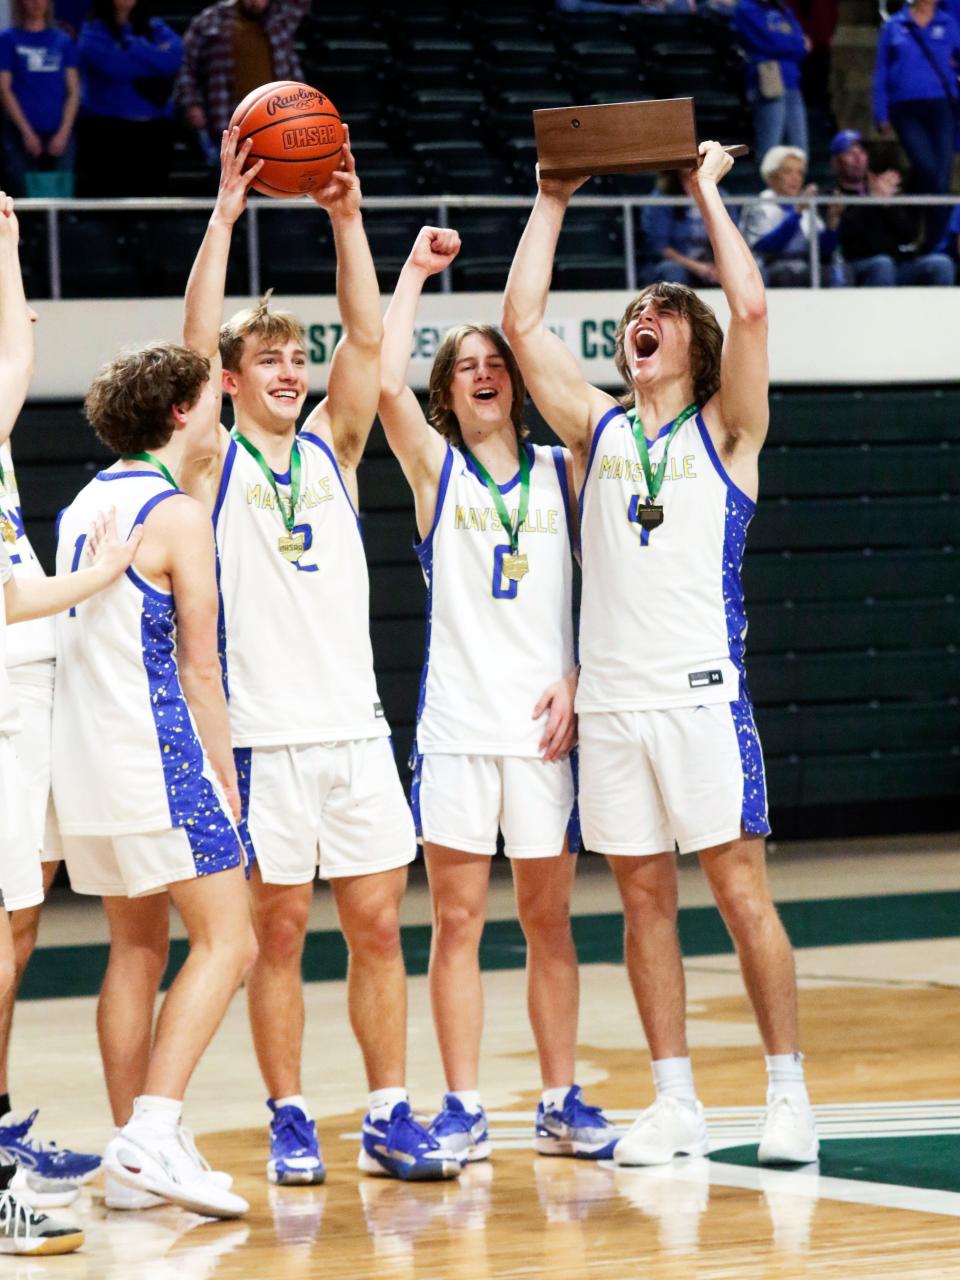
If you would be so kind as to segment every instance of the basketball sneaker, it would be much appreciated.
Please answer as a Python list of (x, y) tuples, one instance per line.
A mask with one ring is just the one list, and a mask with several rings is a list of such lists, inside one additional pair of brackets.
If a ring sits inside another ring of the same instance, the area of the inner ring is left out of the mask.
[(249, 1209), (248, 1203), (223, 1184), (224, 1177), (211, 1171), (200, 1158), (189, 1134), (179, 1126), (161, 1130), (133, 1121), (122, 1128), (107, 1145), (103, 1160), (105, 1172), (135, 1191), (145, 1192), (205, 1216), (230, 1218), (244, 1215)]
[(566, 1094), (561, 1108), (547, 1107), (541, 1102), (538, 1106), (535, 1123), (534, 1148), (540, 1155), (555, 1156), (573, 1156), (583, 1159), (609, 1159), (617, 1142), (615, 1131), (600, 1109), (584, 1103), (580, 1086), (573, 1085)]
[(30, 1256), (64, 1254), (77, 1250), (84, 1243), (84, 1233), (79, 1227), (52, 1219), (40, 1212), (36, 1212), (13, 1194), (11, 1184), (16, 1172), (16, 1166), (9, 1164), (0, 1170), (0, 1253)]
[[(139, 1212), (170, 1203), (161, 1197), (142, 1190), (136, 1189), (119, 1181), (114, 1175), (107, 1171), (104, 1177), (104, 1197), (105, 1207), (110, 1210)], [(181, 1124), (180, 1128), (181, 1140), (202, 1170), (221, 1187), (228, 1190), (232, 1187), (233, 1179), (229, 1173), (222, 1171), (214, 1171), (196, 1147), (191, 1132)]]
[(428, 1132), (450, 1153), (465, 1162), (481, 1161), (489, 1158), (492, 1148), (489, 1138), (486, 1113), (482, 1105), (475, 1113), (468, 1112), (461, 1101), (454, 1094), (446, 1094), (443, 1099), (440, 1111), (428, 1127)]
[(277, 1106), (273, 1099), (268, 1099), (267, 1104), (273, 1117), (270, 1123), (270, 1157), (267, 1163), (268, 1181), (282, 1185), (322, 1183), (327, 1175), (321, 1155), (315, 1122), (306, 1116), (300, 1108), (293, 1105)]
[(73, 1203), (80, 1194), (80, 1186), (76, 1181), (45, 1179), (18, 1166), (8, 1187), (17, 1198), (33, 1209), (44, 1209), (65, 1207)]
[(429, 1132), (414, 1120), (409, 1103), (402, 1101), (395, 1104), (388, 1120), (375, 1120), (368, 1113), (363, 1120), (358, 1167), (361, 1172), (394, 1177), (407, 1181), (437, 1180), (457, 1177), (461, 1171), (464, 1159), (451, 1153)]
[(616, 1145), (612, 1157), (618, 1165), (654, 1165), (669, 1164), (676, 1155), (707, 1155), (709, 1148), (708, 1135), (702, 1106), (698, 1101), (693, 1108), (669, 1096), (661, 1096), (643, 1112)]
[(38, 1109), (34, 1109), (24, 1120), (16, 1121), (12, 1112), (0, 1118), (0, 1161), (15, 1161), (31, 1174), (41, 1178), (82, 1184), (94, 1176), (100, 1168), (101, 1159), (98, 1155), (80, 1153), (58, 1147), (55, 1142), (39, 1143), (27, 1136), (38, 1114)]
[(758, 1162), (764, 1165), (795, 1164), (807, 1164), (818, 1160), (819, 1142), (816, 1132), (814, 1115), (810, 1106), (787, 1095), (779, 1095), (770, 1101), (767, 1108), (763, 1132), (758, 1151)]

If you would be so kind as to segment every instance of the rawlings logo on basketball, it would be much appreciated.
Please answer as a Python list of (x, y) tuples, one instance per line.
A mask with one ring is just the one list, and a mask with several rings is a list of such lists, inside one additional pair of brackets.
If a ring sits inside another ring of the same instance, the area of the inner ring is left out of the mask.
[(324, 95), (315, 90), (306, 87), (302, 87), (294, 93), (273, 96), (266, 103), (266, 114), (272, 116), (284, 108), (295, 106), (303, 106), (314, 103), (318, 105), (324, 101)]
[(293, 150), (312, 147), (323, 144), (332, 144), (337, 142), (337, 129), (330, 124), (315, 126), (300, 126), (284, 130), (282, 134), (282, 144), (285, 150)]

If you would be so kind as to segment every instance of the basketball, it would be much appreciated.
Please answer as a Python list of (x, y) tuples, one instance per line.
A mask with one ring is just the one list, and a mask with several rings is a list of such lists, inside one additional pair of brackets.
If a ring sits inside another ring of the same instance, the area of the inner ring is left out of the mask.
[(254, 139), (247, 163), (265, 162), (252, 186), (261, 193), (278, 198), (296, 197), (323, 187), (339, 165), (344, 137), (343, 123), (333, 103), (317, 89), (296, 81), (278, 81), (261, 86), (251, 92), (236, 107), (229, 126), (239, 128), (238, 148), (248, 138)]

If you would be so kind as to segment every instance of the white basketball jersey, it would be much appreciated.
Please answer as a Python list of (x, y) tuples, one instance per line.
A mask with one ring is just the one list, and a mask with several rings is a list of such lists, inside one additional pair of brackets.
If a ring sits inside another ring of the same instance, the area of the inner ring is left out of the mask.
[[(0, 484), (0, 539), (6, 542), (15, 575), (19, 578), (39, 578), (46, 575), (26, 536), (17, 484), (9, 444), (0, 445), (0, 465), (4, 477)], [(10, 668), (33, 662), (53, 661), (55, 654), (55, 625), (52, 616), (14, 624), (9, 629), (7, 640), (6, 663)]]
[[(347, 494), (335, 459), (324, 440), (305, 432), (297, 437), (301, 456), (301, 487), (293, 533), (303, 535), (303, 554), (297, 562), (285, 559), (278, 548), (286, 530), (273, 488), (245, 448), (230, 440), (213, 518), (220, 559), (231, 727), (235, 747), (298, 745), (389, 736), (376, 686), (369, 630), (369, 580), (358, 517)], [(290, 476), (276, 476), (281, 495), (289, 501)]]
[[(594, 432), (581, 499), (581, 533), (583, 576), (580, 637), (581, 672), (577, 701), (577, 711), (655, 709), (733, 701), (740, 697), (746, 623), (740, 573), (747, 528), (756, 505), (727, 477), (699, 412), (682, 424), (670, 446), (664, 481), (656, 502), (664, 508), (662, 525), (645, 531), (637, 521), (637, 505), (645, 503), (647, 488), (629, 418), (617, 407), (601, 418)], [(662, 457), (669, 424), (648, 447), (653, 471)]]
[(6, 545), (0, 539), (0, 736), (14, 733), (20, 729), (20, 719), (13, 697), (6, 666), (6, 639), (12, 629), (6, 626), (5, 600), (3, 590), (4, 584), (12, 578), (13, 574), (10, 556)]
[[(544, 722), (532, 720), (533, 709), (546, 687), (568, 674), (574, 663), (571, 603), (572, 581), (571, 530), (563, 450), (525, 444), (531, 464), (528, 514), (519, 534), (519, 551), (528, 557), (529, 571), (519, 582), (503, 575), (502, 558), (511, 546), (484, 481), (464, 453), (449, 445), (442, 470), (433, 527), (417, 548), (428, 589), (427, 647), (418, 706), (417, 744), (420, 752), (537, 756)], [(520, 489), (519, 476), (499, 487), (512, 520), (516, 520)]]
[[(219, 804), (213, 790), (213, 777), (180, 685), (176, 656), (176, 623), (174, 597), (141, 578), (131, 566), (114, 584), (74, 608), (57, 616), (57, 676), (54, 701), (53, 786), (60, 827), (65, 834), (114, 835), (161, 831), (176, 827), (190, 827)], [(147, 519), (154, 505), (180, 492), (155, 471), (101, 471), (61, 514), (58, 529), (57, 573), (68, 574), (84, 565), (86, 537), (96, 514), (115, 506), (120, 537)]]

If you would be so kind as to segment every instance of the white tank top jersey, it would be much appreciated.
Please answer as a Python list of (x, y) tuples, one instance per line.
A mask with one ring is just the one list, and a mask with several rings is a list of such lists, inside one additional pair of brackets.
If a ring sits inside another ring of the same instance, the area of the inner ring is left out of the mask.
[[(345, 489), (337, 462), (324, 440), (303, 431), (297, 436), (301, 457), (301, 487), (293, 533), (303, 535), (303, 554), (297, 562), (284, 559), (278, 545), (286, 530), (274, 491), (253, 457), (232, 438), (228, 447), (213, 517), (218, 546), (225, 632), (227, 683), (233, 741), (235, 747), (291, 746), (389, 736), (375, 680), (369, 629), (369, 581), (358, 516)], [(290, 474), (274, 475), (283, 498), (289, 500)]]
[[(657, 709), (736, 701), (746, 690), (743, 661), (746, 626), (741, 571), (746, 532), (756, 504), (728, 478), (699, 412), (682, 425), (670, 445), (665, 477), (656, 502), (664, 508), (662, 525), (647, 531), (637, 521), (637, 505), (646, 502), (647, 488), (629, 418), (616, 406), (603, 415), (594, 430), (580, 502), (583, 569), (580, 638), (581, 671), (577, 700), (578, 712)], [(655, 472), (671, 423), (647, 446)]]
[[(187, 827), (195, 854), (221, 854), (218, 841), (231, 838), (213, 784), (214, 775), (204, 753), (180, 684), (176, 658), (176, 624), (174, 596), (141, 578), (132, 566), (113, 585), (56, 618), (58, 673), (55, 687), (53, 742), (53, 786), (60, 827), (66, 835), (116, 835), (163, 831), (175, 827)], [(180, 492), (155, 471), (100, 472), (61, 514), (58, 524), (57, 573), (67, 574), (81, 567), (88, 531), (97, 513), (115, 506), (119, 535), (124, 538), (136, 524), (145, 522), (156, 505)]]
[[(532, 720), (533, 709), (546, 687), (567, 675), (575, 662), (572, 619), (572, 539), (567, 476), (562, 449), (524, 444), (531, 464), (528, 515), (519, 533), (519, 551), (528, 557), (529, 571), (519, 582), (504, 578), (501, 562), (511, 545), (483, 480), (466, 454), (449, 445), (442, 469), (433, 527), (416, 549), (428, 587), (427, 643), (418, 703), (417, 748), (422, 753), (538, 756), (544, 721)], [(520, 488), (520, 474), (499, 487), (512, 520), (516, 520)]]
[[(0, 467), (4, 476), (0, 483), (0, 537), (6, 544), (15, 575), (19, 578), (39, 578), (46, 575), (26, 535), (17, 484), (9, 444), (0, 445)], [(11, 668), (34, 662), (53, 662), (55, 655), (55, 623), (51, 616), (12, 625), (7, 632), (6, 665)]]
[(19, 714), (15, 705), (6, 666), (6, 641), (11, 629), (7, 627), (3, 586), (14, 576), (10, 556), (5, 543), (0, 539), (0, 735), (8, 735), (18, 731), (20, 727)]

